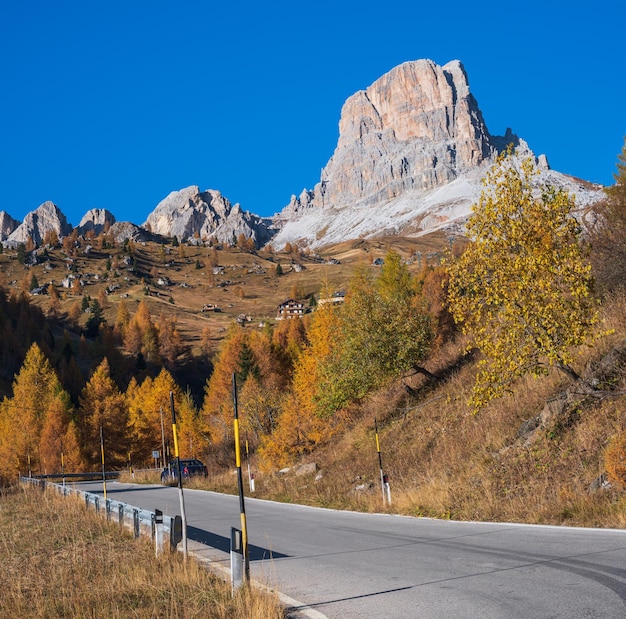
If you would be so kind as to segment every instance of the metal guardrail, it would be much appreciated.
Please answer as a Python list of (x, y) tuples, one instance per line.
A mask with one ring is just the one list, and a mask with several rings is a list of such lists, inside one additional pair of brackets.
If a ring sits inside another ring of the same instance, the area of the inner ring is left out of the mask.
[[(85, 473), (63, 473), (65, 474), (58, 473), (50, 474), (32, 475), (32, 478), (23, 478), (26, 479), (33, 479), (37, 480), (41, 479), (45, 480), (54, 479), (87, 479), (85, 480), (93, 479), (98, 480), (103, 478), (103, 472), (87, 472)], [(105, 479), (115, 479), (119, 477), (121, 473), (120, 471), (109, 471), (104, 473)]]
[[(157, 516), (156, 512), (136, 507), (126, 503), (110, 499), (105, 499), (100, 495), (83, 491), (66, 485), (51, 482), (44, 478), (30, 477), (19, 477), (22, 483), (35, 485), (43, 489), (52, 488), (65, 496), (77, 496), (83, 499), (88, 510), (92, 505), (96, 513), (105, 515), (107, 520), (116, 522), (121, 526), (128, 528), (133, 531), (135, 538), (150, 534), (153, 541), (155, 540)], [(159, 513), (164, 531), (170, 537), (170, 545), (175, 548), (179, 540), (177, 541), (179, 525), (176, 520), (180, 520), (180, 516), (170, 517), (163, 517)]]

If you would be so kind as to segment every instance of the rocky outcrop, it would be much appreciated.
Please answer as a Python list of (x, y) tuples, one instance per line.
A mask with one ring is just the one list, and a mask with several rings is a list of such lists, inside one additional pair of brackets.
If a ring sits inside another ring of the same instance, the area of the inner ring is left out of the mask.
[(0, 242), (5, 241), (10, 235), (20, 224), (20, 222), (14, 219), (4, 211), (0, 211)]
[(4, 243), (9, 246), (16, 246), (21, 243), (25, 243), (30, 239), (38, 246), (42, 244), (44, 238), (47, 232), (54, 231), (59, 238), (63, 237), (72, 232), (72, 227), (67, 221), (66, 217), (56, 205), (50, 201), (46, 201), (35, 210), (27, 214), (24, 220), (9, 236)]
[(265, 243), (270, 237), (267, 224), (262, 218), (242, 210), (238, 204), (232, 205), (219, 191), (211, 190), (200, 192), (198, 186), (192, 186), (170, 193), (155, 209), (148, 217), (143, 226), (154, 233), (168, 237), (176, 236), (181, 241), (196, 238), (200, 241), (207, 241), (211, 239), (221, 242), (231, 242), (242, 234), (247, 238), (251, 238), (258, 244)]
[(126, 240), (130, 240), (138, 242), (145, 242), (159, 240), (156, 236), (145, 229), (130, 222), (125, 221), (123, 222), (116, 222), (109, 228), (108, 233), (116, 243), (122, 243)]
[[(312, 191), (291, 202), (291, 210), (313, 206), (329, 206), (340, 208), (358, 203), (375, 204), (388, 201), (410, 190), (430, 190), (455, 180), (464, 171), (475, 168), (497, 151), (497, 140), (490, 136), (475, 99), (470, 92), (466, 74), (460, 62), (454, 60), (442, 67), (429, 60), (420, 60), (402, 64), (377, 80), (370, 87), (351, 96), (344, 104), (339, 123), (339, 140), (333, 156), (322, 171), (320, 183)], [(511, 142), (517, 138), (511, 134)]]
[[(455, 60), (441, 67), (429, 60), (419, 60), (402, 64), (377, 80), (368, 88), (351, 96), (344, 104), (339, 124), (339, 138), (334, 154), (322, 171), (320, 182), (311, 190), (304, 190), (299, 197), (294, 196), (282, 212), (275, 216), (274, 224), (280, 231), (271, 243), (278, 248), (289, 242), (319, 246), (354, 238), (393, 234), (418, 234), (445, 226), (457, 225), (459, 232), (480, 192), (480, 180), (496, 154), (511, 143), (523, 154), (534, 156), (525, 142), (508, 130), (504, 136), (491, 136), (476, 101), (470, 91), (467, 76), (461, 63)], [(535, 159), (543, 173), (550, 173), (545, 156)], [(580, 190), (586, 201), (585, 187), (576, 187), (572, 180), (572, 191)], [(558, 185), (568, 184), (557, 177)], [(590, 194), (597, 194), (599, 187), (592, 190)]]
[(109, 229), (116, 221), (114, 215), (106, 209), (94, 208), (96, 209), (90, 209), (82, 218), (77, 228), (79, 234), (83, 235), (91, 231), (97, 236)]

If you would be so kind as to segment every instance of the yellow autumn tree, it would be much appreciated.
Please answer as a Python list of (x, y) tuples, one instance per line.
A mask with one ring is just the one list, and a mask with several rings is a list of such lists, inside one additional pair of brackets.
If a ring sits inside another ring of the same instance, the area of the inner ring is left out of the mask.
[[(198, 458), (203, 459), (209, 443), (208, 436), (208, 431), (204, 425), (202, 419), (190, 392), (183, 393), (179, 404), (176, 410), (177, 428), (179, 450), (181, 458)], [(168, 419), (171, 424), (171, 407), (168, 413)]]
[(500, 156), (485, 178), (483, 190), (467, 225), (467, 234), (472, 242), (462, 256), (450, 263), (448, 299), (453, 317), (470, 339), (470, 346), (484, 353), (470, 403), (476, 408), (506, 392), (514, 379), (528, 373), (537, 374), (546, 373), (550, 365), (559, 368), (575, 379), (579, 377), (572, 367), (572, 347), (586, 342), (599, 317), (591, 293), (591, 273), (582, 241), (580, 225), (573, 216), (574, 198), (562, 190), (544, 184), (539, 195), (532, 183), (539, 173), (532, 159), (519, 160), (510, 151)]
[(124, 299), (119, 302), (118, 306), (115, 323), (114, 327), (121, 337), (123, 337), (125, 333), (126, 328), (130, 320), (130, 316), (128, 308), (126, 303)]
[(124, 345), (126, 349), (130, 354), (137, 355), (141, 352), (146, 361), (159, 362), (159, 350), (158, 331), (153, 321), (147, 304), (142, 300), (137, 307), (137, 311), (129, 321), (126, 327), (124, 335)]
[(131, 381), (126, 393), (129, 415), (129, 426), (132, 452), (134, 461), (149, 463), (152, 451), (157, 450), (162, 452), (163, 433), (167, 442), (173, 446), (170, 397), (170, 391), (174, 394), (175, 408), (180, 408), (182, 400), (182, 394), (180, 389), (169, 372), (164, 367), (155, 379), (147, 377), (140, 386)]
[(128, 413), (126, 399), (110, 375), (110, 366), (107, 358), (104, 358), (83, 389), (79, 401), (79, 408), (77, 419), (85, 455), (89, 465), (93, 468), (101, 461), (100, 438), (100, 427), (102, 431), (106, 452), (106, 462), (113, 467), (118, 467), (125, 463), (129, 446), (128, 433)]
[[(235, 375), (238, 393), (239, 415), (241, 431), (255, 437), (254, 446), (258, 441), (259, 433), (272, 430), (274, 424), (276, 403), (286, 389), (288, 380), (283, 368), (273, 349), (270, 332), (247, 331), (237, 325), (233, 325), (222, 346), (214, 365), (214, 370), (205, 387), (205, 396), (202, 409), (202, 417), (209, 431), (218, 456), (225, 458), (230, 457), (232, 448), (234, 407), (233, 394), (233, 375)], [(261, 411), (262, 402), (266, 404), (272, 409)]]
[(228, 442), (232, 438), (233, 408), (232, 383), (233, 374), (240, 370), (239, 357), (245, 341), (245, 331), (237, 325), (232, 325), (222, 344), (219, 354), (214, 364), (213, 372), (205, 386), (205, 395), (201, 412), (204, 422), (208, 428), (213, 442), (218, 446)]
[[(35, 342), (28, 351), (23, 364), (13, 383), (12, 389), (13, 397), (3, 400), (0, 421), (0, 476), (7, 478), (14, 478), (18, 472), (26, 473), (30, 467), (33, 472), (43, 472), (43, 463), (40, 450), (41, 446), (42, 432), (46, 423), (50, 426), (45, 443), (46, 451), (43, 455), (49, 459), (53, 450), (60, 456), (61, 448), (61, 439), (67, 429), (70, 419), (70, 398), (63, 389), (52, 367), (39, 346)], [(50, 445), (53, 434), (58, 441), (54, 446)]]
[(39, 445), (39, 455), (41, 462), (41, 467), (44, 473), (63, 473), (86, 471), (86, 464), (80, 446), (76, 424), (71, 418), (70, 411), (69, 398), (65, 392), (60, 392), (50, 403), (43, 425)]
[(184, 351), (184, 347), (180, 333), (177, 327), (177, 323), (176, 316), (168, 316), (162, 313), (159, 318), (157, 326), (158, 330), (158, 339), (159, 351), (161, 358), (166, 365), (171, 368), (175, 363), (178, 358)]
[(250, 447), (255, 450), (262, 437), (273, 432), (277, 424), (278, 414), (284, 394), (288, 388), (289, 377), (279, 357), (275, 354), (271, 334), (267, 331), (262, 332), (250, 332), (240, 352), (238, 361), (239, 369), (237, 373), (239, 412), (241, 429), (250, 439)]
[(341, 428), (341, 416), (329, 418), (320, 414), (318, 403), (323, 387), (324, 367), (337, 344), (337, 336), (339, 332), (339, 320), (336, 310), (329, 303), (321, 305), (314, 315), (307, 333), (308, 343), (296, 361), (295, 365), (291, 392), (286, 395), (277, 418), (276, 427), (273, 433), (262, 438), (259, 454), (261, 458), (261, 465), (266, 469), (287, 464), (296, 457), (313, 449), (316, 445), (329, 438)]

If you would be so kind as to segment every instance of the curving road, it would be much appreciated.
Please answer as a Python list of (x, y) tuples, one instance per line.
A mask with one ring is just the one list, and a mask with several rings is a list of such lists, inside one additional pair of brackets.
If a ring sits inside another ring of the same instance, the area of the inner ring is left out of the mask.
[[(489, 523), (471, 523), (327, 510), (246, 498), (246, 505), (252, 578), (268, 584), (313, 610), (308, 616), (335, 618), (508, 618), (626, 618), (626, 531)], [(209, 545), (200, 554), (229, 567), (230, 527), (240, 528), (238, 497), (185, 489), (189, 538)], [(107, 482), (108, 497), (147, 509), (161, 508), (167, 516), (179, 514), (178, 490), (170, 487), (133, 485)], [(80, 489), (101, 494), (102, 484), (94, 482), (76, 484)]]

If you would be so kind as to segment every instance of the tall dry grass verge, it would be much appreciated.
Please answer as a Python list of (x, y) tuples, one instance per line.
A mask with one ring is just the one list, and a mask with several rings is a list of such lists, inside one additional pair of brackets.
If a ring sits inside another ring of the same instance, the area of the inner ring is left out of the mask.
[(74, 497), (63, 497), (52, 491), (43, 492), (36, 488), (27, 487), (4, 492), (0, 498), (0, 563), (3, 567), (2, 590), (0, 597), (0, 615), (6, 617), (184, 618), (205, 617), (218, 619), (252, 617), (260, 619), (284, 617), (275, 596), (244, 588), (232, 599), (230, 586), (193, 561), (184, 562), (180, 553), (167, 554), (155, 559), (153, 546), (145, 539), (137, 540), (114, 524), (85, 509), (83, 502)]

